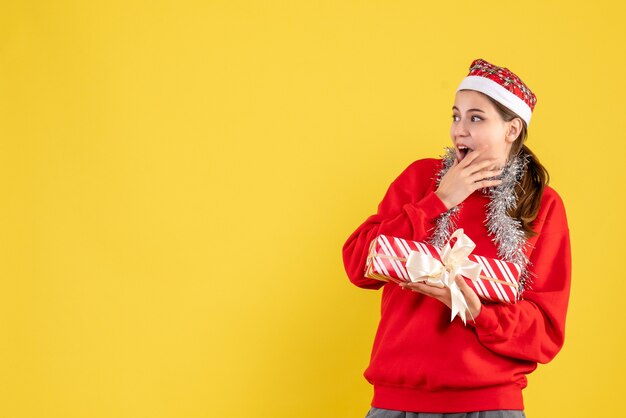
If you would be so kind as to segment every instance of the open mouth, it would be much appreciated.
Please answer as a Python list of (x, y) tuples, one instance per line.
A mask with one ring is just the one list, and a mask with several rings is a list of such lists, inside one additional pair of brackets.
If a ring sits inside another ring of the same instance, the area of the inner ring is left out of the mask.
[(469, 153), (473, 151), (474, 150), (464, 145), (459, 145), (458, 144), (457, 149), (459, 156), (461, 162)]

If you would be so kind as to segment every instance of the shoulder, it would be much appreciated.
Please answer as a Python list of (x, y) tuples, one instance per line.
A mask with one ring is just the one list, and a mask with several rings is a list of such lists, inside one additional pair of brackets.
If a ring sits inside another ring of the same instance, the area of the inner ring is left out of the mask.
[(543, 191), (540, 207), (536, 220), (536, 223), (541, 226), (542, 231), (550, 231), (567, 230), (568, 228), (565, 206), (563, 200), (556, 190), (547, 184)]
[(437, 175), (442, 164), (442, 160), (433, 158), (427, 158), (414, 161), (404, 168), (404, 169), (393, 181), (389, 187), (388, 194), (396, 196), (401, 194), (406, 201), (411, 201), (424, 195), (429, 190), (433, 188), (436, 183)]
[(408, 168), (412, 168), (418, 170), (435, 170), (441, 167), (442, 159), (438, 158), (424, 158), (416, 160), (409, 165)]
[(402, 178), (406, 180), (415, 180), (422, 181), (426, 179), (435, 179), (442, 165), (442, 160), (435, 158), (425, 158), (414, 161), (405, 168), (398, 178)]
[(546, 209), (565, 211), (565, 206), (563, 201), (561, 197), (555, 189), (548, 185), (546, 185), (544, 189), (542, 197), (541, 204), (542, 210), (545, 206)]

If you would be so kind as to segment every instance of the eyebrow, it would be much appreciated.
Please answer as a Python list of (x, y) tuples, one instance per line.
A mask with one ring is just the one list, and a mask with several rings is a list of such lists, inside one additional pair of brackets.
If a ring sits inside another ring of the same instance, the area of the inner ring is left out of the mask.
[[(475, 111), (485, 113), (487, 113), (483, 111), (483, 110), (475, 108), (471, 108), (473, 109), (468, 109), (468, 113), (470, 111)], [(459, 111), (459, 110), (455, 105), (454, 107), (453, 105), (452, 110), (456, 110)]]

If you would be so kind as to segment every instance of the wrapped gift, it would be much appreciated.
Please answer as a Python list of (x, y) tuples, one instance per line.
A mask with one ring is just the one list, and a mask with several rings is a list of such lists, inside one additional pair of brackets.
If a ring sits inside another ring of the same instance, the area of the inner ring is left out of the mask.
[[(456, 275), (461, 274), (469, 285), (482, 300), (514, 304), (517, 300), (521, 269), (517, 264), (472, 254), (475, 244), (464, 234), (462, 229), (458, 229), (452, 235), (449, 242), (441, 249), (426, 243), (412, 241), (385, 235), (379, 235), (371, 243), (366, 263), (365, 277), (398, 283), (409, 282), (423, 282), (440, 287), (449, 286), (453, 292), (460, 292), (453, 280)], [(458, 303), (465, 304), (464, 298)]]

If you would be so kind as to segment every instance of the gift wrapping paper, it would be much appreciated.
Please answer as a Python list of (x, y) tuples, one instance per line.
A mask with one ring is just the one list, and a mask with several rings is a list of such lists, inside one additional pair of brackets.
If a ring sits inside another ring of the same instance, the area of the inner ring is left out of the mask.
[[(406, 263), (411, 253), (415, 251), (432, 257), (441, 261), (442, 250), (427, 243), (413, 241), (386, 235), (379, 235), (371, 242), (366, 263), (365, 276), (369, 278), (400, 283), (412, 281), (407, 270)], [(517, 264), (473, 254), (466, 257), (471, 261), (478, 263), (481, 268), (479, 278), (474, 281), (464, 276), (465, 280), (482, 300), (512, 304), (517, 301), (518, 293), (518, 283), (521, 272), (520, 268)]]

